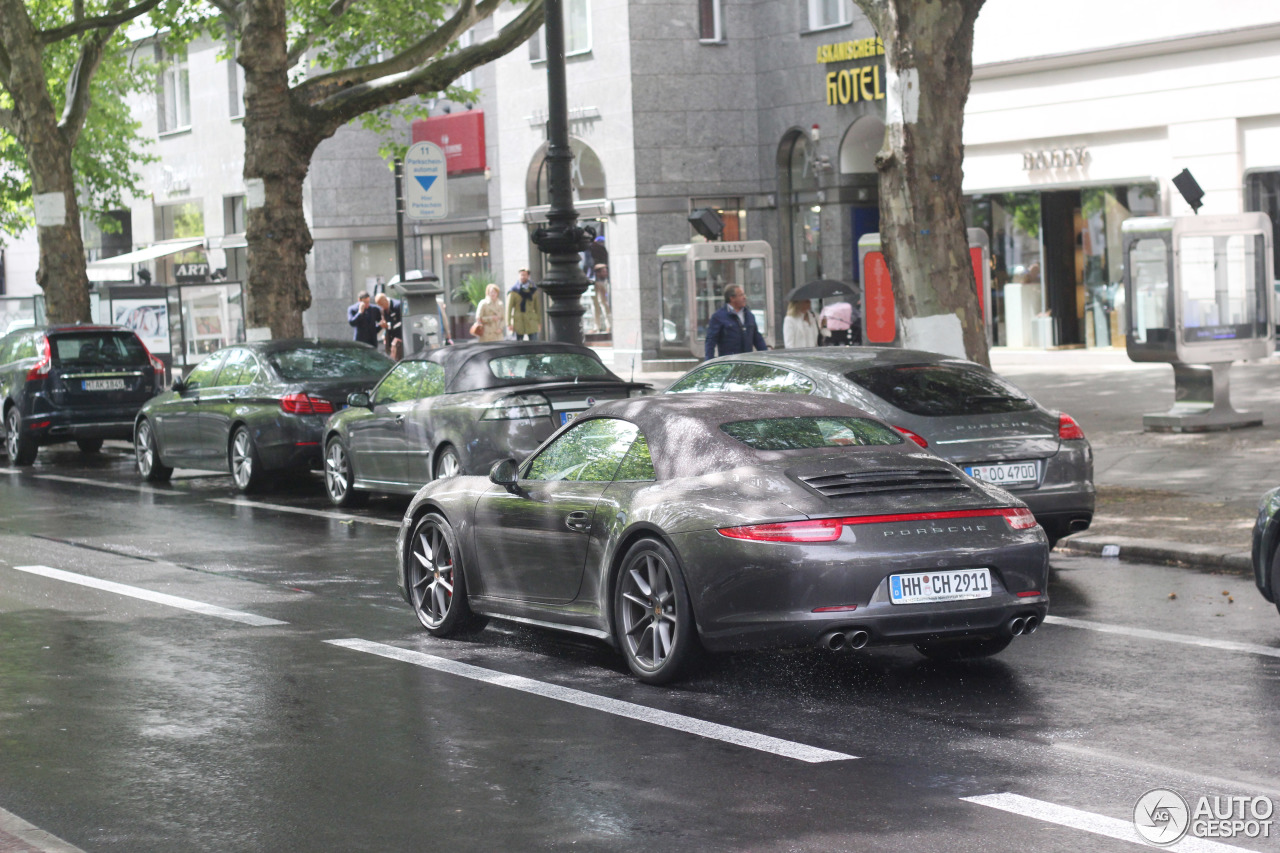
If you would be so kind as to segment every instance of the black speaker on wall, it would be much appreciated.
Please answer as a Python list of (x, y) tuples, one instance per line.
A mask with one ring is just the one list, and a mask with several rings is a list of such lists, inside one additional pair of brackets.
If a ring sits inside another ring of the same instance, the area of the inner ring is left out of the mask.
[(1196, 213), (1202, 205), (1203, 191), (1189, 171), (1185, 168), (1171, 180), (1191, 209)]
[(723, 219), (713, 210), (708, 208), (700, 208), (694, 210), (687, 218), (697, 232), (708, 240), (718, 240), (724, 228)]

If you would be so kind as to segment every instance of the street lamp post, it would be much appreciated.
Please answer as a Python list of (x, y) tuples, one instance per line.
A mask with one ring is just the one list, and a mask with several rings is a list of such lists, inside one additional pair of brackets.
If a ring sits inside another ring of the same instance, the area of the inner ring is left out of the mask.
[(584, 311), (580, 299), (589, 284), (580, 266), (580, 253), (589, 247), (590, 238), (578, 224), (577, 214), (572, 201), (571, 172), (573, 156), (569, 143), (562, 0), (544, 0), (548, 83), (547, 162), (549, 209), (547, 226), (537, 229), (532, 240), (547, 257), (546, 272), (538, 287), (549, 295), (549, 340), (582, 344), (582, 318)]

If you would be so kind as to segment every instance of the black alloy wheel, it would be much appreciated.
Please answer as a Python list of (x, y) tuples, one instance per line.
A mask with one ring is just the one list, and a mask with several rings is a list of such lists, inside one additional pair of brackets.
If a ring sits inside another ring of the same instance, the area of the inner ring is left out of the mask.
[(417, 617), (426, 630), (434, 636), (444, 637), (482, 628), (486, 620), (471, 613), (467, 600), (465, 576), (459, 565), (456, 538), (449, 522), (437, 513), (428, 513), (417, 521), (410, 540), (406, 571), (406, 580), (412, 606)]
[(631, 671), (640, 680), (649, 684), (665, 684), (678, 677), (697, 655), (696, 627), (691, 604), (677, 559), (672, 551), (659, 541), (646, 539), (633, 545), (624, 559), (614, 593), (614, 619), (617, 638)]
[(332, 504), (342, 507), (355, 505), (363, 501), (365, 494), (356, 490), (353, 485), (354, 477), (349, 453), (343, 441), (336, 435), (330, 438), (326, 446), (324, 464), (324, 479), (327, 496)]
[(917, 651), (932, 660), (943, 661), (956, 661), (989, 657), (999, 653), (1009, 646), (1013, 638), (997, 636), (988, 638), (940, 641), (914, 644)]
[(247, 427), (241, 425), (233, 433), (228, 452), (230, 470), (237, 489), (243, 493), (256, 491), (262, 486), (264, 479), (261, 462), (255, 445)]
[(135, 432), (134, 446), (137, 469), (141, 477), (148, 482), (168, 482), (173, 472), (173, 468), (162, 464), (159, 453), (158, 446), (153, 428), (149, 421), (144, 419), (139, 422)]
[(20, 466), (29, 466), (33, 464), (36, 457), (38, 448), (33, 438), (23, 433), (20, 413), (15, 404), (8, 412), (5, 419), (6, 429), (6, 449), (10, 464)]
[(99, 438), (83, 438), (81, 439), (76, 439), (76, 443), (80, 451), (87, 454), (91, 454), (98, 453), (101, 449), (103, 445), (103, 439)]

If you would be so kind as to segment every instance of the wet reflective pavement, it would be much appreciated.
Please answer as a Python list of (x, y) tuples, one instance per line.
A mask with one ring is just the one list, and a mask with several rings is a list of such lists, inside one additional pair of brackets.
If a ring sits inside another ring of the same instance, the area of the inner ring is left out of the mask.
[[(122, 444), (97, 457), (47, 447), (32, 470), (0, 469), (0, 808), (86, 851), (433, 850), (640, 849), (790, 851), (877, 850), (1129, 850), (1140, 842), (1131, 825), (1135, 802), (1152, 788), (1170, 788), (1193, 805), (1200, 796), (1280, 797), (1280, 616), (1243, 577), (1055, 554), (1050, 623), (991, 660), (963, 665), (931, 663), (907, 648), (844, 655), (794, 651), (715, 657), (674, 688), (649, 688), (631, 679), (621, 658), (599, 643), (498, 621), (467, 640), (435, 640), (423, 632), (395, 589), (393, 546), (405, 500), (377, 499), (353, 513), (328, 506), (318, 477), (298, 479), (250, 499), (240, 498), (227, 477), (177, 475), (169, 486), (144, 486), (133, 473)], [(1280, 850), (1280, 813), (1269, 836), (1223, 838), (1199, 849)]]

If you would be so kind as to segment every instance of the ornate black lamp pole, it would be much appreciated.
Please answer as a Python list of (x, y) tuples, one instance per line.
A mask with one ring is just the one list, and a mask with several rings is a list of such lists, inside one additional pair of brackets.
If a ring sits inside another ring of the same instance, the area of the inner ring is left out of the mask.
[(548, 225), (535, 231), (532, 240), (547, 257), (545, 277), (537, 286), (549, 295), (549, 341), (583, 343), (581, 323), (584, 310), (579, 300), (589, 284), (580, 266), (580, 253), (590, 246), (590, 238), (578, 224), (577, 213), (572, 204), (571, 172), (573, 156), (569, 143), (562, 0), (544, 0), (548, 83), (548, 134), (547, 165), (549, 202)]

